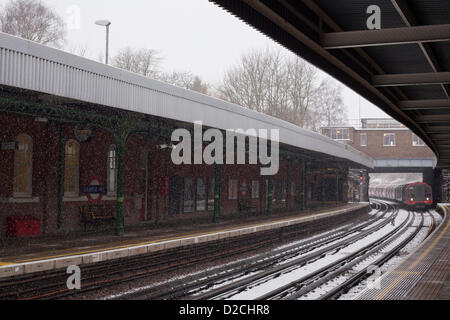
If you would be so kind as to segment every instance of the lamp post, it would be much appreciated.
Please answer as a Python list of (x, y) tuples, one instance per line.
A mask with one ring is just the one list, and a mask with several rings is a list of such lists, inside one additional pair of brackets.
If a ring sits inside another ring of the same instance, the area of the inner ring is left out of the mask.
[(99, 20), (94, 23), (97, 25), (106, 27), (106, 54), (105, 63), (108, 64), (109, 48), (109, 28), (111, 24), (112, 23), (108, 20)]

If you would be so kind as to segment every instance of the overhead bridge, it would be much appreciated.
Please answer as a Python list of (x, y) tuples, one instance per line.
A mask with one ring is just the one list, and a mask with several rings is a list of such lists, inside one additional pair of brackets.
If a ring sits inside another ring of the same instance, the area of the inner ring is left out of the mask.
[[(443, 0), (354, 0), (338, 1), (316, 0), (211, 0), (292, 51), (334, 77), (401, 122), (422, 138), (438, 157), (437, 168), (450, 167), (450, 2)], [(368, 13), (368, 7), (376, 5), (380, 8), (381, 30), (368, 30), (367, 22), (373, 13)]]

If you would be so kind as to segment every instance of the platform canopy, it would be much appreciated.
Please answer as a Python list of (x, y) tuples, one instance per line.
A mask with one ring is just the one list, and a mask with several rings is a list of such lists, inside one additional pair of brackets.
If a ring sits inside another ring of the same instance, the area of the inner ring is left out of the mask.
[[(318, 0), (211, 0), (303, 58), (325, 71), (379, 107), (388, 114), (401, 122), (422, 138), (438, 157), (438, 167), (450, 167), (450, 0), (350, 0), (340, 1)], [(376, 12), (380, 13), (381, 29), (374, 31), (367, 28), (372, 25)], [(378, 6), (379, 10), (374, 12), (373, 5)]]
[[(86, 121), (103, 124), (107, 127), (114, 129), (119, 126), (129, 126), (134, 124), (118, 124), (125, 115), (134, 114), (140, 119), (144, 117), (151, 120), (144, 123), (153, 123), (153, 119), (169, 122), (173, 129), (201, 121), (204, 127), (217, 128), (223, 130), (270, 130), (279, 128), (279, 140), (282, 150), (294, 156), (307, 153), (311, 160), (327, 161), (331, 163), (338, 161), (349, 162), (352, 167), (373, 168), (373, 159), (359, 151), (314, 132), (306, 130), (287, 122), (214, 98), (170, 85), (75, 55), (2, 33), (0, 33), (0, 111), (24, 114), (32, 112), (35, 117), (43, 117), (60, 121), (70, 120), (74, 122)], [(145, 131), (146, 127), (142, 127), (138, 130)]]

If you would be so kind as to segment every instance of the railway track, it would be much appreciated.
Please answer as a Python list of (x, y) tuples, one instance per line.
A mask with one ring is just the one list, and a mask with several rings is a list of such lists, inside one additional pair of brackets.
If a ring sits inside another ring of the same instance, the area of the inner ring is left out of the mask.
[[(375, 268), (379, 268), (397, 254), (404, 248), (417, 236), (424, 224), (424, 219), (422, 213), (422, 220), (419, 227), (405, 239), (394, 247), (389, 251), (370, 264), (372, 268), (368, 272), (368, 268), (364, 268), (358, 272), (351, 276), (344, 282), (320, 297), (319, 300), (334, 300), (338, 299), (341, 295), (346, 293), (353, 287), (360, 283), (364, 280), (370, 277), (374, 272)], [(436, 223), (434, 215), (428, 212), (428, 213), (431, 218), (431, 223), (428, 229), (427, 235), (424, 237), (426, 238), (433, 232), (436, 227)]]
[[(208, 288), (216, 285), (220, 282), (234, 280), (245, 277), (237, 282), (238, 283), (248, 282), (252, 279), (263, 276), (259, 273), (251, 277), (245, 276), (261, 270), (268, 269), (264, 274), (270, 275), (275, 272), (277, 267), (272, 267), (276, 264), (317, 249), (320, 251), (308, 255), (308, 259), (313, 255), (317, 257), (330, 251), (339, 249), (345, 243), (359, 239), (364, 237), (364, 235), (378, 230), (390, 222), (390, 219), (383, 220), (388, 211), (389, 206), (381, 203), (376, 205), (377, 213), (373, 215), (372, 219), (364, 223), (354, 225), (343, 232), (330, 232), (318, 238), (303, 242), (301, 245), (295, 244), (288, 247), (284, 247), (272, 252), (232, 264), (186, 278), (128, 294), (120, 295), (119, 299), (178, 299), (182, 298), (195, 299), (193, 298), (206, 299), (211, 298), (211, 292), (222, 291), (228, 287), (222, 287), (197, 297), (192, 297), (191, 292), (203, 288)], [(289, 263), (293, 265), (309, 260), (304, 258), (302, 261), (297, 260)], [(320, 248), (329, 244), (333, 244), (325, 249)], [(363, 232), (361, 231), (373, 225), (371, 228)], [(395, 212), (391, 214), (395, 218)], [(234, 283), (230, 285), (236, 285), (235, 281)]]
[[(357, 235), (351, 236), (349, 235), (357, 229), (352, 229), (340, 236), (341, 241), (336, 242), (337, 238), (329, 237), (330, 241), (326, 242), (324, 237), (316, 242), (317, 246), (311, 247), (312, 242), (295, 253), (299, 255), (305, 255), (280, 265), (280, 261), (292, 259), (292, 255), (283, 255), (278, 252), (270, 258), (266, 255), (259, 260), (245, 265), (235, 269), (231, 266), (216, 270), (214, 275), (195, 275), (196, 279), (201, 278), (202, 280), (185, 279), (175, 282), (158, 286), (125, 296), (119, 298), (140, 299), (226, 299), (250, 287), (254, 287), (282, 274), (316, 260), (323, 258), (327, 253), (340, 250), (347, 244), (353, 243), (381, 229), (395, 219), (399, 213), (396, 207), (389, 218), (385, 218), (384, 222), (374, 225)], [(408, 212), (408, 218), (390, 232), (349, 255), (323, 267), (305, 276), (257, 297), (254, 299), (297, 299), (326, 282), (346, 272), (369, 257), (399, 240), (406, 230), (412, 227), (416, 219), (413, 212)], [(370, 266), (380, 266), (394, 256), (412, 240), (423, 226), (424, 218), (422, 213), (420, 221), (414, 232), (397, 244), (373, 263)], [(323, 295), (320, 299), (333, 299), (342, 291), (346, 290), (371, 275), (365, 269), (350, 278), (345, 284), (334, 289), (329, 294)], [(383, 211), (381, 207), (385, 206), (384, 213), (377, 219), (382, 219), (391, 205), (377, 201), (374, 206), (379, 212)], [(375, 218), (368, 223), (361, 230), (374, 223)], [(430, 234), (434, 225), (434, 219), (428, 233)], [(333, 243), (327, 247), (321, 249), (319, 247)], [(223, 282), (232, 282), (227, 284)]]
[[(114, 260), (93, 265), (81, 267), (82, 283), (82, 288), (76, 291), (70, 290), (66, 287), (67, 275), (65, 269), (57, 271), (22, 276), (0, 281), (0, 300), (54, 299), (79, 296), (88, 292), (99, 290), (125, 282), (132, 281), (181, 269), (198, 264), (210, 262), (251, 252), (260, 249), (295, 240), (305, 236), (305, 229), (289, 227), (279, 230), (272, 230), (246, 236), (239, 237), (235, 239), (220, 240), (214, 243), (197, 244), (193, 246), (130, 258)], [(318, 232), (326, 230), (327, 226), (324, 222), (310, 226)]]
[[(227, 287), (192, 298), (204, 300), (205, 299), (227, 299), (233, 297), (233, 295), (249, 287), (255, 286), (259, 283), (264, 283), (293, 271), (300, 267), (325, 257), (327, 253), (336, 252), (355, 242), (365, 238), (369, 235), (381, 229), (390, 223), (390, 219), (386, 219), (383, 223), (378, 224), (354, 236), (306, 256), (302, 257), (287, 264), (283, 264), (273, 269), (257, 275), (240, 283), (232, 283)], [(403, 227), (407, 220), (386, 236), (334, 262), (316, 270), (305, 276), (278, 287), (260, 296), (254, 297), (255, 300), (284, 299), (290, 296), (294, 297), (296, 292), (307, 283), (319, 279), (332, 271), (332, 270), (353, 260), (360, 255), (383, 242), (387, 238), (398, 231)], [(398, 211), (396, 207), (393, 215), (395, 218)]]

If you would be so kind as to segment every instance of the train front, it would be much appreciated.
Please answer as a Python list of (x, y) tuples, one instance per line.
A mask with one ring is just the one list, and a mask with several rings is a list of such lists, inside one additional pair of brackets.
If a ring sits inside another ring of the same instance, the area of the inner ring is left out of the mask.
[(433, 199), (432, 190), (431, 186), (425, 183), (416, 183), (409, 185), (406, 189), (406, 202), (407, 206), (416, 209), (422, 209), (429, 208), (433, 203)]

